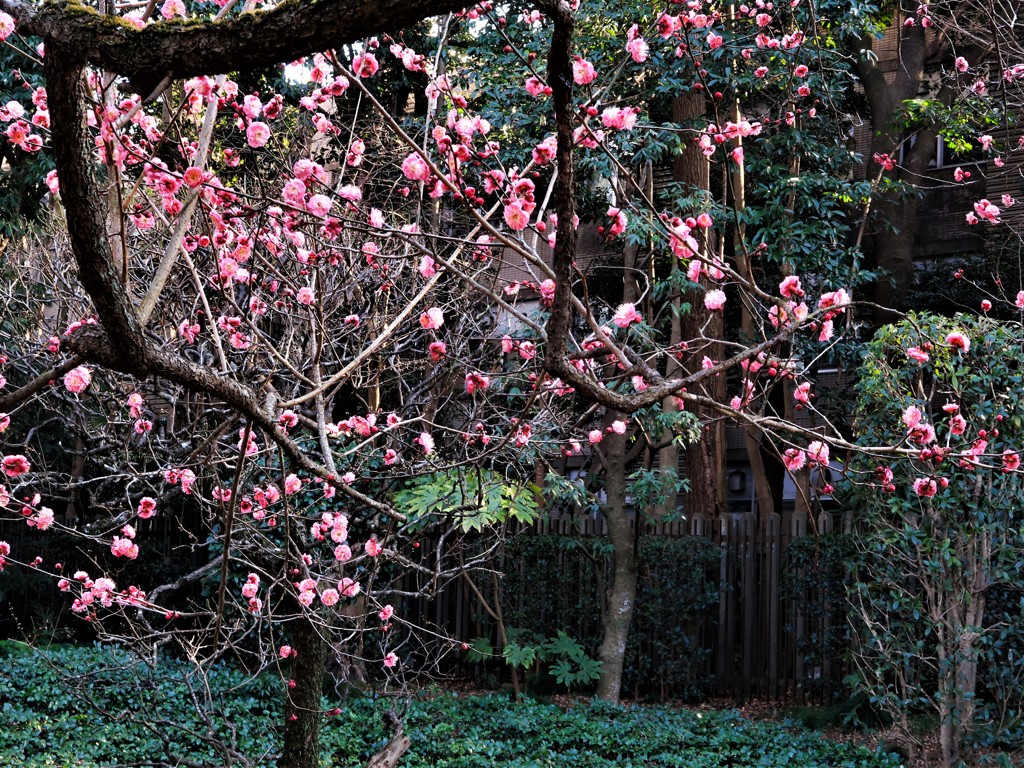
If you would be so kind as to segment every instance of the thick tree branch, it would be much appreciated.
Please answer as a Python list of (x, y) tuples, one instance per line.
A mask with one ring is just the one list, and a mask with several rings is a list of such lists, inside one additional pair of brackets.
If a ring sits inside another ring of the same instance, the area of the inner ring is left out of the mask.
[(119, 271), (112, 257), (106, 231), (106, 204), (94, 172), (93, 141), (89, 132), (84, 83), (85, 62), (74, 52), (48, 40), (48, 55), (44, 58), (51, 123), (51, 141), (58, 170), (70, 241), (79, 271), (79, 280), (92, 299), (105, 328), (111, 346), (109, 352), (121, 360), (118, 369), (123, 369), (128, 360), (144, 360), (146, 344)]
[(139, 30), (117, 17), (105, 16), (73, 0), (54, 0), (38, 6), (23, 0), (0, 0), (0, 6), (18, 19), (20, 33), (43, 36), (48, 42), (75, 52), (80, 59), (129, 78), (143, 96), (167, 75), (183, 78), (264, 67), (351, 42), (392, 29), (404, 28), (431, 16), (457, 10), (465, 6), (465, 0), (285, 0), (271, 10), (247, 12), (222, 21), (178, 20), (157, 22)]

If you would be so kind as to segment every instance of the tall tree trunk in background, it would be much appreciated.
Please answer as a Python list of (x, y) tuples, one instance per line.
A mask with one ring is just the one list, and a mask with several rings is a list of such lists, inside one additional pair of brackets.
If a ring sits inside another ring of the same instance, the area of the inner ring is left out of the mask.
[[(637, 568), (634, 538), (626, 511), (626, 436), (607, 431), (601, 445), (604, 455), (606, 500), (601, 509), (607, 525), (609, 539), (613, 548), (613, 568), (602, 619), (604, 635), (598, 654), (602, 667), (597, 689), (597, 698), (617, 704), (620, 696), (625, 652), (636, 599), (637, 585)], [(604, 419), (607, 423), (624, 417), (621, 413), (611, 412)]]
[[(725, 427), (723, 422), (710, 414), (697, 411), (704, 425), (701, 440), (686, 447), (684, 454), (684, 476), (688, 486), (685, 495), (685, 508), (687, 516), (703, 514), (713, 519), (725, 511)], [(711, 322), (704, 332), (708, 339), (721, 339), (724, 326), (722, 312), (708, 312), (704, 305), (703, 293), (696, 291), (685, 297), (692, 309), (684, 315), (675, 314), (672, 321), (672, 343), (699, 338), (706, 324)], [(695, 143), (691, 142), (673, 161), (673, 180), (684, 185), (689, 195), (698, 198), (707, 195), (710, 189), (710, 167), (707, 158)], [(690, 91), (676, 96), (673, 105), (673, 122), (685, 126), (706, 119), (706, 107), (703, 92)], [(718, 361), (723, 357), (721, 342), (709, 341), (704, 345), (692, 346), (689, 354), (684, 354), (681, 361), (669, 360), (669, 376), (680, 367), (689, 374), (699, 371), (704, 355)], [(719, 377), (702, 383), (702, 393), (718, 401), (725, 396), (725, 380)], [(670, 445), (660, 452), (660, 467), (679, 466), (678, 448)], [(663, 405), (666, 411), (677, 410), (679, 401), (669, 397)], [(715, 244), (708, 242), (706, 247), (709, 251)]]
[(321, 633), (321, 629), (305, 615), (301, 615), (290, 624), (292, 647), (296, 654), (291, 667), (292, 675), (287, 692), (283, 749), (277, 768), (320, 768), (320, 730), (323, 719), (322, 697), (328, 654), (328, 644)]
[[(928, 64), (939, 60), (947, 51), (948, 43), (942, 38), (929, 39), (924, 28), (919, 25), (903, 27), (899, 15), (895, 21), (900, 36), (898, 62), (895, 73), (889, 77), (882, 71), (879, 58), (871, 55), (874, 39), (865, 37), (854, 42), (859, 52), (857, 67), (870, 109), (872, 140), (868, 160), (868, 177), (873, 178), (880, 168), (872, 159), (876, 153), (897, 157), (902, 145), (903, 155), (902, 170), (887, 172), (896, 179), (901, 176), (913, 183), (924, 175), (935, 156), (937, 136), (935, 132), (926, 128), (918, 132), (913, 146), (903, 140), (910, 137), (896, 124), (906, 100), (918, 97)], [(873, 300), (881, 307), (874, 311), (874, 322), (881, 325), (896, 318), (891, 309), (902, 309), (913, 280), (913, 262), (921, 201), (916, 195), (906, 196), (891, 195), (879, 200), (874, 209), (875, 224), (871, 240), (875, 266), (886, 273), (875, 283)], [(948, 102), (953, 94), (945, 86), (937, 99)]]
[[(745, 449), (753, 480), (759, 519), (767, 519), (781, 507), (783, 479), (779, 462), (772, 463), (771, 455), (762, 442), (764, 435), (750, 425), (746, 423), (743, 427)], [(739, 215), (745, 211), (746, 201), (745, 165), (741, 162), (730, 165), (728, 171), (723, 171), (723, 185), (731, 191), (733, 208)], [(732, 237), (732, 255), (737, 271), (752, 283), (756, 282), (751, 257), (747, 250), (743, 224), (733, 226)], [(741, 334), (743, 339), (751, 342), (757, 339), (757, 324), (748, 304), (744, 303), (741, 309)], [(738, 101), (734, 104), (732, 119), (738, 124), (742, 117)], [(735, 140), (742, 149), (742, 138)], [(764, 409), (766, 404), (759, 406)]]

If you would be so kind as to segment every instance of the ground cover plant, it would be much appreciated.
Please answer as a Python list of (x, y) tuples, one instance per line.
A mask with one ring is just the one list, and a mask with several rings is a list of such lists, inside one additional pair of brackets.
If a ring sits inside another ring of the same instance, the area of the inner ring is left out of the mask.
[[(278, 679), (268, 674), (252, 676), (224, 662), (203, 676), (193, 673), (189, 662), (166, 658), (147, 663), (115, 648), (62, 646), (40, 651), (7, 642), (0, 651), (0, 711), (6, 726), (0, 730), (0, 753), (7, 764), (36, 768), (76, 765), (85, 768), (121, 765), (271, 765), (280, 749), (281, 731), (266, 724), (279, 721)], [(896, 768), (900, 761), (892, 755), (875, 755), (857, 746), (826, 741), (816, 732), (747, 720), (732, 712), (698, 712), (668, 707), (634, 707), (581, 703), (568, 709), (528, 699), (516, 705), (503, 695), (469, 696), (437, 692), (408, 701), (354, 694), (339, 709), (329, 709), (323, 730), (322, 765), (343, 766), (363, 765), (391, 735), (382, 715), (389, 709), (405, 710), (405, 728), (413, 743), (400, 765), (405, 768), (491, 766), (682, 766), (700, 768), (726, 765), (852, 768)]]

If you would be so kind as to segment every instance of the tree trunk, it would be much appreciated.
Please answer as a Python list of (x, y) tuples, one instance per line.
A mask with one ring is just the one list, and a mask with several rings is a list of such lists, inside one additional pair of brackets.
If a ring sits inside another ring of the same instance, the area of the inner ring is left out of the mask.
[[(891, 78), (884, 75), (877, 56), (870, 56), (874, 42), (868, 38), (857, 41), (860, 48), (857, 67), (869, 106), (873, 136), (869, 155), (886, 154), (895, 158), (903, 150), (902, 170), (888, 171), (887, 175), (914, 183), (924, 175), (935, 155), (937, 135), (927, 127), (919, 131), (912, 146), (908, 136), (895, 127), (898, 117), (905, 109), (904, 102), (918, 95), (928, 62), (938, 60), (947, 48), (941, 37), (930, 42), (920, 24), (899, 29), (899, 67)], [(871, 247), (876, 267), (886, 273), (874, 284), (873, 298), (878, 307), (873, 311), (876, 325), (894, 321), (896, 315), (890, 310), (902, 308), (913, 277), (913, 260), (918, 224), (919, 197), (913, 196), (901, 198), (890, 196), (876, 204), (874, 215), (876, 226), (871, 239)], [(948, 88), (942, 88), (936, 99), (947, 104), (952, 95)], [(879, 167), (869, 160), (869, 178), (874, 176)]]
[[(626, 488), (626, 436), (609, 432), (601, 444), (605, 449), (606, 500), (602, 508), (613, 550), (613, 570), (602, 619), (604, 635), (599, 654), (602, 667), (597, 689), (597, 697), (602, 700), (617, 703), (620, 697), (624, 660), (637, 591), (637, 566), (634, 540), (625, 508)], [(612, 411), (605, 420), (609, 422), (621, 416)]]
[[(725, 511), (725, 434), (724, 423), (709, 414), (698, 413), (704, 423), (701, 439), (686, 447), (684, 455), (684, 474), (688, 485), (684, 501), (687, 517), (701, 513), (712, 519)], [(707, 159), (697, 145), (691, 142), (673, 161), (673, 180), (685, 185), (686, 194), (698, 199), (709, 194), (710, 187), (710, 167)], [(686, 297), (691, 310), (679, 319), (680, 326), (676, 340), (676, 328), (673, 322), (673, 342), (699, 339), (706, 323), (712, 323), (704, 332), (708, 339), (721, 339), (724, 328), (721, 312), (709, 313), (704, 306), (703, 295), (698, 291)], [(706, 122), (706, 104), (703, 92), (687, 92), (676, 97), (673, 104), (673, 121), (682, 125)], [(699, 371), (704, 355), (717, 361), (724, 355), (720, 342), (708, 342), (691, 346), (691, 352), (682, 366), (688, 375)], [(713, 380), (704, 380), (702, 393), (720, 402), (725, 394), (725, 381), (721, 376)], [(662, 467), (679, 455), (674, 447), (665, 450), (660, 458)], [(713, 243), (707, 242), (706, 251), (713, 249)], [(675, 370), (675, 363), (668, 363)]]
[(911, 197), (906, 199), (880, 202), (876, 207), (876, 213), (881, 225), (872, 237), (872, 246), (876, 268), (885, 274), (875, 283), (873, 300), (879, 307), (875, 312), (875, 323), (880, 324), (896, 319), (897, 315), (890, 310), (903, 310), (906, 295), (913, 282), (913, 261), (918, 225), (919, 198)]
[(938, 656), (940, 670), (939, 675), (939, 700), (938, 713), (940, 718), (939, 737), (943, 768), (957, 768), (960, 760), (960, 749), (961, 735), (956, 710), (957, 697), (955, 662), (948, 658), (944, 648), (940, 648)]
[(329, 646), (321, 634), (321, 628), (303, 614), (291, 623), (293, 648), (297, 654), (292, 664), (293, 675), (288, 685), (283, 750), (277, 768), (320, 768), (320, 729), (323, 718), (322, 703), (323, 686)]

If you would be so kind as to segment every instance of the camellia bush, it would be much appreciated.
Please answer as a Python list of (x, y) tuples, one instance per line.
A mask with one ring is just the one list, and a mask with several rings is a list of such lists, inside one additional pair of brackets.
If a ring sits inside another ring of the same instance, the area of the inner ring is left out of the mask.
[[(725, 418), (745, 427), (750, 458), (807, 479), (839, 449), (886, 457), (908, 455), (902, 439), (854, 444), (835, 426), (801, 427), (793, 409), (813, 407), (813, 368), (855, 337), (855, 290), (869, 277), (853, 244), (870, 208), (873, 182), (844, 182), (856, 159), (846, 147), (843, 95), (852, 88), (852, 64), (836, 43), (878, 31), (873, 8), (843, 4), (627, 6), (610, 17), (602, 7), (549, 0), (510, 8), (447, 2), (166, 2), (146, 6), (0, 0), (0, 39), (35, 69), (26, 89), (0, 111), (10, 152), (52, 157), (50, 229), (7, 243), (1, 431), (4, 516), (40, 530), (60, 529), (113, 557), (115, 568), (52, 562), (0, 542), (0, 563), (48, 574), (72, 607), (104, 635), (147, 650), (174, 644), (201, 665), (230, 653), (257, 669), (299, 659), (285, 677), (283, 767), (316, 765), (328, 657), (341, 657), (354, 678), (392, 685), (412, 665), (463, 650), (464, 639), (412, 624), (399, 608), (488, 563), (504, 519), (530, 520), (540, 506), (533, 481), (568, 458), (584, 459), (604, 480), (577, 500), (605, 516), (614, 555), (600, 654), (599, 696), (616, 701), (638, 580), (627, 508), (627, 478), (639, 478), (650, 507), (673, 513), (681, 479), (652, 472), (654, 456), (687, 443), (706, 470), (690, 489), (713, 489)], [(191, 535), (202, 564), (167, 583), (120, 579), (116, 564), (138, 561), (165, 519)], [(582, 270), (582, 232), (611, 254), (612, 287)], [(953, 335), (935, 341), (945, 353), (967, 352), (965, 341)], [(673, 163), (673, 184), (655, 189), (656, 168)], [(1000, 222), (992, 203), (980, 201), (983, 221)], [(760, 482), (758, 495), (768, 511), (773, 490)]]
[(865, 445), (903, 440), (903, 457), (880, 462), (861, 455), (851, 459), (851, 478), (856, 478), (859, 541), (851, 620), (859, 637), (853, 655), (859, 683), (908, 740), (914, 739), (913, 717), (929, 714), (937, 719), (943, 765), (957, 765), (967, 747), (1001, 735), (990, 730), (993, 723), (1009, 737), (1017, 727), (1000, 713), (1020, 707), (1020, 687), (984, 689), (984, 680), (1001, 674), (991, 666), (1003, 659), (1022, 617), (1004, 605), (994, 619), (987, 611), (989, 595), (1019, 583), (1024, 554), (1021, 518), (1020, 442), (1024, 421), (1024, 404), (1021, 400), (1024, 329), (1018, 324), (965, 315), (948, 318), (913, 314), (899, 324), (882, 329), (870, 345), (859, 373), (856, 426)]

